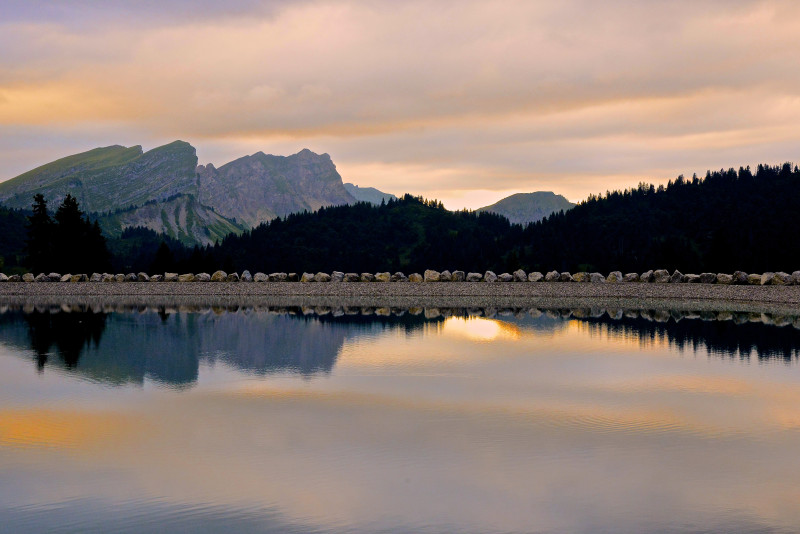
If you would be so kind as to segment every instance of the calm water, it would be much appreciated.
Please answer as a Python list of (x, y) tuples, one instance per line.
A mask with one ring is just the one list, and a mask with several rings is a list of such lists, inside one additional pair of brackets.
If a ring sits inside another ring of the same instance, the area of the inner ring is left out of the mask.
[(800, 323), (795, 317), (747, 314), (587, 309), (572, 310), (220, 309), (137, 308), (66, 307), (7, 309), (0, 316), (0, 531), (17, 532), (558, 532), (794, 532), (800, 530)]

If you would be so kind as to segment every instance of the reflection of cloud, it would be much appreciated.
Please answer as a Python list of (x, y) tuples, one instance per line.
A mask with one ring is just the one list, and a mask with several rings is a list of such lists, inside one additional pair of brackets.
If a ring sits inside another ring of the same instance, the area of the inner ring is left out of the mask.
[[(500, 310), (497, 320), (450, 317), (418, 329), (369, 328), (369, 319), (356, 316), (315, 320), (292, 318), (308, 332), (294, 332), (298, 338), (319, 327), (358, 326), (346, 339), (334, 371), (312, 381), (280, 373), (259, 378), (226, 375), (222, 365), (202, 365), (197, 389), (181, 390), (132, 389), (127, 393), (80, 382), (76, 404), (60, 381), (47, 383), (71, 409), (51, 410), (42, 398), (42, 381), (32, 373), (0, 374), (16, 385), (10, 396), (30, 409), (0, 411), (0, 516), (6, 506), (34, 512), (58, 502), (104, 500), (105, 511), (92, 510), (93, 525), (114, 523), (120, 513), (172, 522), (181, 509), (275, 516), (286, 524), (354, 531), (419, 531), (432, 524), (446, 531), (612, 531), (645, 532), (670, 529), (676, 517), (702, 530), (743, 532), (752, 525), (729, 515), (734, 508), (755, 525), (798, 524), (798, 437), (794, 412), (799, 401), (793, 367), (732, 365), (727, 360), (680, 357), (667, 342), (640, 347), (571, 319), (518, 317)], [(160, 342), (153, 329), (170, 330), (180, 341), (220, 328), (225, 321), (243, 322), (257, 313), (222, 314), (213, 326), (180, 314), (165, 323), (141, 323), (134, 333)], [(92, 410), (100, 404), (116, 414), (112, 421)], [(231, 346), (233, 338), (217, 331), (218, 347)], [(485, 344), (469, 337), (468, 328), (494, 341)], [(70, 455), (41, 454), (44, 447), (69, 450)], [(75, 387), (75, 374), (59, 377)], [(19, 358), (2, 358), (3, 370)]]
[[(209, 503), (226, 508), (258, 510), (273, 507), (287, 520), (322, 527), (372, 525), (372, 530), (388, 528), (400, 520), (408, 531), (419, 525), (450, 524), (452, 530), (507, 531), (554, 530), (587, 531), (602, 521), (626, 531), (658, 530), (637, 523), (636, 517), (646, 517), (657, 525), (668, 524), (673, 513), (685, 515), (702, 503), (703, 511), (689, 519), (700, 526), (718, 520), (715, 506), (734, 507), (769, 522), (797, 520), (795, 479), (798, 474), (793, 447), (781, 439), (733, 439), (687, 425), (679, 413), (650, 406), (625, 408), (604, 407), (552, 402), (545, 409), (501, 410), (480, 403), (440, 402), (417, 395), (383, 393), (377, 385), (342, 389), (325, 382), (301, 385), (284, 382), (284, 387), (252, 384), (245, 392), (186, 393), (138, 403), (137, 411), (149, 428), (93, 455), (90, 465), (52, 467), (57, 458), (45, 459), (41, 469), (53, 472), (42, 491), (52, 503), (67, 491), (80, 497), (96, 495), (97, 486), (81, 477), (82, 470), (116, 473), (118, 484), (103, 485), (103, 497), (111, 501), (148, 503), (153, 498), (163, 505)], [(761, 455), (782, 464), (783, 472), (754, 495), (750, 484), (741, 483), (759, 475), (751, 460)], [(563, 513), (565, 509), (586, 511), (590, 517)], [(423, 388), (424, 397), (439, 387), (442, 383)], [(631, 506), (641, 513), (631, 517)]]
[(683, 376), (670, 376), (648, 377), (638, 381), (628, 378), (617, 383), (605, 384), (610, 390), (619, 391), (652, 391), (723, 395), (733, 396), (742, 395), (749, 395), (755, 393), (753, 384), (745, 380), (719, 377), (687, 375)]
[(95, 448), (112, 440), (121, 440), (136, 430), (129, 418), (116, 413), (93, 413), (69, 410), (56, 411), (52, 410), (30, 409), (19, 410), (7, 409), (0, 411), (0, 448), (9, 447), (24, 449), (52, 448), (70, 450), (85, 450)]
[[(6, 10), (0, 34), (0, 90), (8, 100), (0, 105), (0, 124), (53, 126), (99, 120), (118, 124), (119, 138), (145, 129), (143, 144), (179, 137), (198, 143), (202, 162), (224, 163), (226, 159), (261, 150), (287, 154), (305, 146), (332, 154), (346, 180), (350, 168), (362, 184), (447, 197), (452, 189), (522, 190), (555, 189), (574, 199), (605, 189), (723, 166), (789, 159), (800, 137), (794, 125), (800, 117), (800, 70), (792, 68), (800, 41), (798, 6), (786, 0), (633, 5), (621, 0), (598, 3), (584, 0), (547, 4), (524, 2), (442, 2), (433, 10), (427, 2), (238, 2), (199, 8), (182, 0), (167, 0), (144, 11), (127, 2), (79, 3), (55, 8), (51, 2), (13, 2)], [(430, 183), (421, 176), (403, 173), (409, 168), (452, 170), (452, 183)], [(373, 165), (385, 166), (388, 173), (372, 178), (364, 171)], [(43, 152), (39, 163), (63, 154)], [(752, 28), (769, 28), (768, 36)]]

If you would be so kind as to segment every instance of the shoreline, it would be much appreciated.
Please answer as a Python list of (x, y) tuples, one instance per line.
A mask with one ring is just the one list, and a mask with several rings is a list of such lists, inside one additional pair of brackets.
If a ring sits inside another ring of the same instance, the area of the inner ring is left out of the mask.
[(0, 285), (0, 303), (10, 304), (27, 303), (99, 303), (139, 305), (196, 305), (351, 306), (441, 307), (462, 308), (480, 307), (513, 308), (540, 307), (547, 308), (593, 306), (642, 309), (649, 308), (684, 310), (716, 310), (800, 314), (800, 286), (765, 286), (702, 284), (624, 283), (614, 284), (521, 282), (488, 283), (482, 282), (368, 283), (358, 282), (320, 283), (264, 282), (213, 282), (105, 283), (89, 282), (67, 283), (37, 283), (5, 282)]

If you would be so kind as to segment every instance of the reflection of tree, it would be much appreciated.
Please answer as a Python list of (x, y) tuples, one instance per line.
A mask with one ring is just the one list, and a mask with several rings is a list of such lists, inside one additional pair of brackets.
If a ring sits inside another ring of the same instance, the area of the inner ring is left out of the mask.
[(91, 343), (98, 345), (106, 325), (106, 314), (87, 312), (55, 313), (34, 311), (23, 316), (27, 324), (31, 348), (36, 352), (38, 368), (43, 368), (54, 346), (58, 354), (68, 368), (76, 367), (80, 358), (82, 351)]
[(782, 360), (788, 363), (796, 361), (800, 356), (800, 330), (789, 326), (780, 327), (761, 323), (750, 323), (738, 324), (731, 320), (717, 320), (683, 319), (677, 322), (672, 318), (664, 322), (656, 322), (641, 318), (627, 318), (613, 319), (606, 317), (580, 319), (590, 324), (593, 328), (605, 330), (612, 336), (638, 338), (644, 340), (663, 339), (680, 350), (690, 350), (697, 351), (703, 348), (710, 354), (748, 360), (754, 352), (757, 356), (759, 361)]

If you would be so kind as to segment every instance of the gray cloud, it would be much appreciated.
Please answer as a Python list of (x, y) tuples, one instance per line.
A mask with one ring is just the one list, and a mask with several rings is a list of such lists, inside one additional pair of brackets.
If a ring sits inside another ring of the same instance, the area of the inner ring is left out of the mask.
[(4, 0), (4, 20), (13, 23), (39, 23), (46, 22), (76, 28), (88, 28), (98, 23), (114, 25), (154, 25), (184, 23), (196, 20), (251, 16), (270, 16), (290, 3), (299, 3), (295, 0), (229, 0), (222, 2), (211, 0), (104, 0), (99, 2), (95, 0), (72, 0), (65, 2), (58, 0)]

